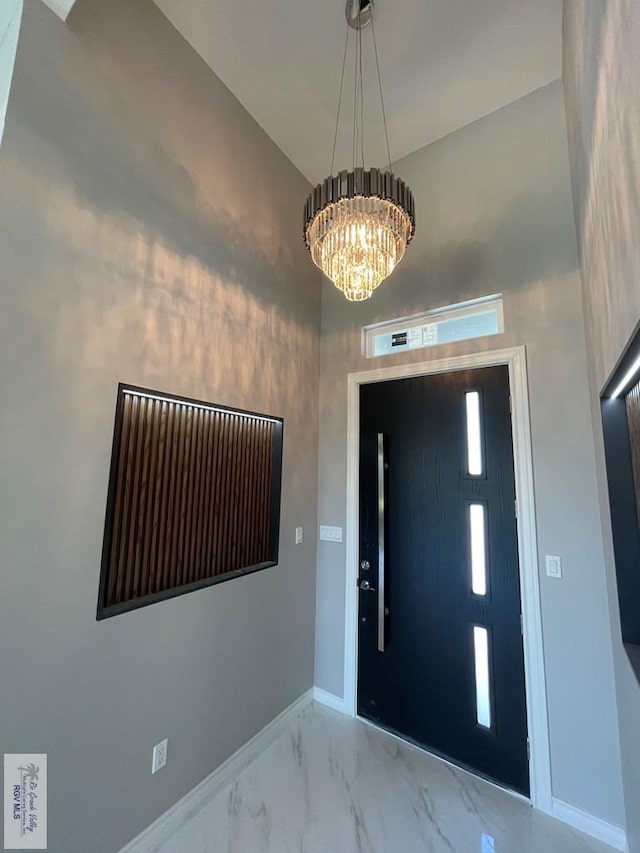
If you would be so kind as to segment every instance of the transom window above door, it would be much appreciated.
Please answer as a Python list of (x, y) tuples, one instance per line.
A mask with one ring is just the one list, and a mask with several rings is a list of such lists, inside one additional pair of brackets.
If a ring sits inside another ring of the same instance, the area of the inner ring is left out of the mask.
[(362, 346), (365, 357), (372, 358), (409, 350), (419, 349), (442, 344), (499, 334), (504, 331), (503, 300), (501, 293), (442, 307), (409, 317), (396, 319), (363, 327), (362, 332)]

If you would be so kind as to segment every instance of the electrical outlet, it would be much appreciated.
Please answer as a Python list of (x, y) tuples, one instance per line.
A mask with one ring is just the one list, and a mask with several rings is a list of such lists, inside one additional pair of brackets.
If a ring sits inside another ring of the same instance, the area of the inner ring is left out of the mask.
[(301, 527), (296, 527), (295, 532), (295, 544), (302, 544), (303, 540), (303, 528)]
[(562, 579), (562, 573), (561, 558), (558, 556), (550, 555), (546, 555), (545, 562), (546, 560), (546, 576), (554, 578)]
[(166, 765), (167, 761), (168, 739), (165, 739), (153, 747), (153, 751), (151, 772), (154, 774)]

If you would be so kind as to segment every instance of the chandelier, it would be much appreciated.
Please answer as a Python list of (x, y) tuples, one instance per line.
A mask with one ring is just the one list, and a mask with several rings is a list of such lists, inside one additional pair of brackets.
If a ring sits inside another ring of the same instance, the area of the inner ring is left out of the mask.
[[(366, 300), (401, 260), (415, 230), (413, 193), (402, 180), (393, 175), (374, 25), (372, 0), (347, 0), (347, 26), (330, 171), (330, 175), (309, 194), (304, 210), (304, 237), (313, 261), (350, 301)], [(371, 28), (388, 159), (388, 170), (364, 167), (364, 109), (362, 59), (362, 30), (370, 24)], [(352, 169), (333, 173), (349, 39), (351, 30), (355, 30), (355, 68), (352, 155)]]

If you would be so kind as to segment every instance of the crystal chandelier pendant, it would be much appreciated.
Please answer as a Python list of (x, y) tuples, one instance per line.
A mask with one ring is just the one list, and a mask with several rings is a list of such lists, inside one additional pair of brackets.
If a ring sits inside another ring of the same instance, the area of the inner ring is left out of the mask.
[[(389, 170), (364, 169), (362, 57), (362, 28), (371, 22), (383, 118), (384, 107), (373, 21), (373, 10), (370, 0), (347, 0), (347, 19), (349, 26), (357, 31), (356, 46), (356, 97), (354, 103), (354, 123), (353, 152), (357, 150), (359, 140), (363, 166), (329, 176), (310, 193), (304, 209), (304, 232), (306, 244), (314, 262), (351, 302), (366, 300), (401, 260), (415, 230), (414, 199), (409, 187)], [(331, 171), (334, 161), (349, 35), (348, 28), (343, 63)], [(391, 161), (385, 120), (385, 131), (390, 165)]]
[(366, 300), (401, 260), (414, 232), (414, 208), (413, 195), (405, 183), (388, 172), (357, 168), (350, 172), (342, 171), (335, 177), (329, 177), (310, 194), (305, 207), (305, 228), (306, 242), (314, 262), (351, 302)]

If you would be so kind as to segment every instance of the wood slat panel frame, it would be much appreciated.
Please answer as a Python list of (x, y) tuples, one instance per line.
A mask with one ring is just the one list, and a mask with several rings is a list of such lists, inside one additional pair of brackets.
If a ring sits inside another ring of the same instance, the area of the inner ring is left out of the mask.
[(120, 383), (117, 394), (96, 619), (100, 620), (278, 564), (284, 419)]
[(629, 390), (625, 398), (628, 424), (631, 456), (635, 487), (636, 503), (636, 511), (640, 525), (640, 381)]
[(603, 389), (600, 399), (611, 526), (616, 572), (616, 586), (622, 638), (632, 668), (640, 682), (640, 524), (638, 466), (640, 462), (640, 441), (637, 435), (640, 424), (638, 376), (640, 364), (640, 324), (638, 324)]

